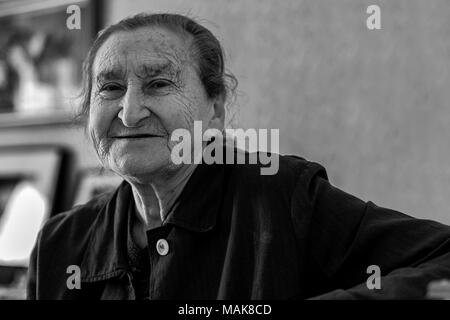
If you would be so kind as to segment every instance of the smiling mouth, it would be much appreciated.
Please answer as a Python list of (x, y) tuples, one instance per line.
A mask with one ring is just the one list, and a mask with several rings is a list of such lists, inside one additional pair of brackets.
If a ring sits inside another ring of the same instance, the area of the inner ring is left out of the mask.
[(139, 134), (137, 135), (115, 136), (112, 138), (119, 139), (137, 139), (148, 138), (163, 137), (159, 135), (145, 134)]

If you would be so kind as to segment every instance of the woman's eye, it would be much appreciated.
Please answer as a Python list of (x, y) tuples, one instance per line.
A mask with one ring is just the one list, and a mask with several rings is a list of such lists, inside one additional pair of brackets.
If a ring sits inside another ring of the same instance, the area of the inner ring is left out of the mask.
[(122, 90), (122, 87), (117, 84), (109, 84), (102, 86), (100, 90), (101, 91), (109, 91), (109, 92), (113, 91)]
[(167, 80), (156, 80), (151, 82), (150, 82), (148, 86), (151, 89), (161, 89), (167, 87), (171, 85), (171, 82)]
[(105, 98), (108, 99), (112, 99), (117, 98), (121, 96), (124, 89), (121, 85), (113, 83), (109, 84), (106, 84), (101, 87), (99, 91), (100, 95)]

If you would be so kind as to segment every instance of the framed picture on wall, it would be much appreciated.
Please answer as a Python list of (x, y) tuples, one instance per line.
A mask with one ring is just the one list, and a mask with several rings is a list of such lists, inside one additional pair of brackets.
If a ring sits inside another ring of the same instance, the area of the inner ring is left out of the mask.
[(101, 1), (85, 0), (72, 1), (60, 0), (9, 0), (0, 2), (0, 113), (14, 113), (18, 116), (30, 115), (39, 116), (44, 112), (49, 115), (53, 114), (57, 111), (68, 112), (77, 102), (76, 97), (80, 88), (82, 63), (87, 53), (92, 40), (101, 26)]
[(33, 248), (39, 231), (43, 224), (51, 214), (57, 197), (58, 186), (60, 182), (63, 159), (63, 150), (57, 147), (39, 147), (16, 147), (0, 148), (0, 299), (21, 299), (25, 297), (25, 278), (31, 252)]
[(22, 147), (0, 148), (0, 265), (27, 266), (30, 253), (38, 232), (45, 220), (51, 215), (57, 195), (57, 191), (62, 165), (62, 150), (57, 147)]

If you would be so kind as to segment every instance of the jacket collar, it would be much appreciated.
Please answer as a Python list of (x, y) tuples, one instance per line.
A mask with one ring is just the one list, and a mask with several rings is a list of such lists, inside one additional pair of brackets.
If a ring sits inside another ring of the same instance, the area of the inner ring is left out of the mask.
[(225, 166), (215, 164), (209, 165), (203, 164), (199, 164), (190, 178), (179, 198), (173, 211), (167, 217), (163, 225), (170, 224), (196, 232), (204, 232), (212, 230), (216, 223), (218, 212), (221, 206), (221, 201), (223, 194), (225, 179), (224, 181)]
[[(131, 187), (127, 182), (123, 181), (99, 212), (91, 230), (91, 235), (85, 251), (81, 265), (81, 281), (86, 282), (92, 282), (104, 280), (123, 274), (130, 270), (128, 259), (127, 245), (129, 238), (128, 218), (134, 208)], [(169, 214), (163, 225), (172, 225), (200, 233), (212, 230), (216, 224), (218, 212), (221, 207), (225, 180), (225, 166), (216, 164), (209, 165), (199, 164), (190, 178), (179, 197), (173, 210)]]

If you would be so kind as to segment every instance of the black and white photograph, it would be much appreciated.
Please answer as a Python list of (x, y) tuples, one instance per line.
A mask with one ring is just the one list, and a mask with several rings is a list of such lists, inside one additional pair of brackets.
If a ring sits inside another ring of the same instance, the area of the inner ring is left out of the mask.
[(133, 0), (73, 1), (1, 0), (0, 5), (0, 300), (148, 300), (142, 308), (158, 308), (164, 300), (165, 315), (182, 319), (225, 318), (233, 316), (270, 317), (281, 311), (280, 300), (293, 307), (301, 300), (450, 300), (450, 3), (446, 0)]

